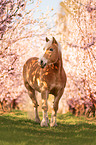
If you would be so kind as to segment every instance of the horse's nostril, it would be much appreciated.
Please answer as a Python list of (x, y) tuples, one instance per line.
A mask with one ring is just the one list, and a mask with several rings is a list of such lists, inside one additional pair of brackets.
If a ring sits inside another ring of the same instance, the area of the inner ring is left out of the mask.
[(41, 60), (41, 66), (43, 64), (43, 60)]
[(42, 61), (41, 59), (40, 64), (43, 69), (46, 65), (47, 64), (43, 62), (43, 59)]

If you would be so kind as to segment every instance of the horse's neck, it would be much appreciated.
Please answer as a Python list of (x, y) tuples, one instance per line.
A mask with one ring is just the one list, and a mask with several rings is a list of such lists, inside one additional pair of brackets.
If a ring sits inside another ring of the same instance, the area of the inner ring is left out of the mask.
[(60, 52), (57, 62), (54, 64), (58, 67), (58, 71), (61, 73), (62, 72), (63, 64), (62, 60), (62, 56), (61, 52)]

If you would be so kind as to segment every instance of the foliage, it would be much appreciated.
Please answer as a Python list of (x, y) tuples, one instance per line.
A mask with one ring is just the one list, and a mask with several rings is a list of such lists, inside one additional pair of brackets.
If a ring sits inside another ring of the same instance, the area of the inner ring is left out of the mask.
[[(96, 113), (96, 63), (96, 26), (95, 28), (96, 22), (96, 18), (95, 14), (96, 12), (95, 1), (85, 0), (77, 1), (79, 0), (66, 0), (68, 1), (63, 0), (60, 4), (60, 10), (58, 14), (57, 25), (58, 31), (61, 36), (62, 41), (62, 45), (64, 45), (63, 53), (64, 55), (64, 66), (66, 70), (68, 79), (67, 84), (66, 91), (66, 95), (68, 103), (68, 105), (72, 107), (72, 103), (74, 107), (74, 109), (79, 110), (76, 108), (80, 108), (79, 112), (85, 108), (80, 106), (85, 106), (86, 110), (92, 113), (91, 108), (95, 106), (95, 115)], [(92, 115), (89, 112), (89, 116)], [(87, 114), (85, 113), (83, 112), (83, 114)]]
[[(34, 12), (39, 11), (38, 8), (41, 2), (40, 0), (32, 1), (34, 0), (12, 0), (6, 1), (8, 0), (3, 1), (1, 0), (0, 5), (1, 9), (0, 10), (0, 87), (0, 103), (2, 107), (3, 111), (4, 110), (10, 106), (12, 107), (10, 108), (14, 108), (13, 101), (18, 102), (22, 102), (24, 105), (25, 101), (26, 100), (30, 100), (26, 97), (28, 99), (25, 99), (26, 93), (26, 91), (23, 85), (23, 81), (22, 74), (23, 65), (28, 58), (33, 56), (36, 52), (40, 46), (37, 41), (40, 41), (41, 37), (46, 32), (44, 32), (47, 28), (47, 22), (46, 22), (49, 16), (50, 11), (43, 14), (38, 18), (34, 18)], [(44, 23), (43, 24), (42, 19), (44, 19)], [(24, 106), (20, 106), (21, 109)]]
[(18, 1), (10, 0), (1, 0), (0, 3), (0, 39), (2, 40), (4, 33), (5, 33), (9, 30), (12, 29), (12, 19), (13, 21), (14, 17), (18, 17), (16, 16), (21, 17), (22, 17), (22, 14), (20, 13), (19, 12), (22, 7), (24, 7), (25, 3), (25, 1), (23, 0), (16, 0)]
[[(20, 78), (17, 79), (17, 78), (19, 71), (18, 69), (16, 73), (16, 69), (19, 63), (19, 61), (18, 60), (20, 56), (20, 52), (18, 56), (18, 51), (15, 46), (14, 48), (12, 45), (13, 44), (19, 40), (22, 39), (22, 33), (25, 29), (26, 25), (29, 24), (28, 19), (28, 17), (26, 18), (28, 11), (24, 12), (26, 7), (27, 1), (23, 0), (2, 0), (0, 2), (0, 40), (0, 78), (0, 103), (1, 105), (3, 110), (5, 109), (4, 106), (7, 107), (11, 106), (12, 108), (14, 105), (12, 106), (14, 99), (15, 99), (20, 96), (21, 93), (22, 95), (22, 92), (18, 93), (18, 89), (15, 93), (12, 94), (13, 86), (16, 88), (20, 83), (18, 85), (18, 82)], [(25, 22), (26, 20), (26, 24)], [(14, 83), (13, 81), (14, 79)]]
[(50, 145), (48, 144), (56, 145), (61, 144), (70, 145), (76, 145), (74, 144), (83, 145), (95, 145), (96, 143), (96, 124), (94, 119), (91, 119), (89, 120), (83, 117), (82, 118), (78, 117), (78, 118), (73, 116), (69, 113), (68, 113), (64, 115), (58, 114), (58, 126), (54, 128), (46, 127), (48, 128), (43, 127), (39, 127), (41, 126), (32, 121), (27, 119), (26, 115), (27, 114), (20, 111), (13, 111), (15, 112), (11, 112), (11, 114), (6, 114), (0, 115), (0, 121), (1, 119), (0, 128), (0, 144), (8, 145), (10, 144), (17, 145), (30, 145), (34, 144), (39, 145)]
[[(55, 36), (57, 40), (61, 42), (62, 48), (63, 60), (64, 68), (66, 72), (67, 76), (67, 85), (65, 89), (64, 94), (60, 102), (59, 108), (62, 113), (65, 113), (69, 109), (77, 115), (83, 114), (87, 114), (87, 116), (94, 116), (94, 105), (96, 113), (96, 72), (95, 74), (96, 68), (96, 26), (95, 28), (96, 22), (96, 18), (95, 14), (96, 12), (95, 1), (87, 0), (66, 0), (68, 1), (63, 0), (60, 4), (60, 9), (57, 15), (57, 21), (56, 16), (53, 9), (49, 10), (48, 8), (44, 14), (39, 8), (41, 0), (1, 0), (0, 3), (0, 64), (0, 105), (5, 112), (9, 107), (9, 110), (13, 108), (17, 108), (22, 109), (27, 108), (32, 108), (32, 104), (30, 99), (28, 97), (27, 92), (24, 87), (23, 82), (22, 73), (23, 65), (28, 58), (35, 56), (39, 57), (41, 55), (44, 41), (46, 36), (50, 37)], [(49, 106), (52, 107), (52, 97), (49, 97)], [(39, 16), (34, 16), (36, 11), (38, 12)], [(83, 109), (83, 113), (79, 111)], [(56, 20), (56, 23), (53, 21)], [(41, 16), (39, 13), (41, 12)], [(18, 107), (18, 103), (20, 104)], [(30, 113), (32, 110), (30, 109)]]

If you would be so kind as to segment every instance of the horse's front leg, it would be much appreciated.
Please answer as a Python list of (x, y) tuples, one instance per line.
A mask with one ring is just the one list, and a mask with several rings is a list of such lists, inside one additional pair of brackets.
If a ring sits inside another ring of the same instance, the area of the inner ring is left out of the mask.
[(51, 127), (56, 126), (57, 126), (56, 119), (58, 107), (58, 104), (63, 92), (63, 88), (62, 91), (61, 89), (58, 96), (56, 96), (55, 95), (53, 108), (52, 112), (50, 125)]
[(51, 127), (56, 126), (57, 126), (56, 119), (57, 112), (58, 108), (59, 101), (63, 93), (64, 89), (65, 88), (63, 88), (59, 90), (57, 94), (57, 95), (56, 97), (55, 95), (53, 108), (52, 112), (50, 125)]
[(43, 121), (42, 119), (41, 124), (42, 128), (44, 126), (48, 126), (49, 121), (48, 118), (48, 113), (47, 115), (48, 107), (47, 103), (48, 95), (48, 91), (44, 91), (42, 92), (41, 93), (42, 99), (42, 103), (43, 117)]
[(53, 108), (52, 112), (50, 125), (51, 127), (56, 126), (57, 126), (56, 119), (57, 111), (58, 109), (59, 97), (55, 97), (54, 102)]

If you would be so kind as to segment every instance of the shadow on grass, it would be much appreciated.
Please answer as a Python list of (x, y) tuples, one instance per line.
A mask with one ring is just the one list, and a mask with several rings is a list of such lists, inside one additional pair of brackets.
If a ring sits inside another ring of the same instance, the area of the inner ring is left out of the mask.
[(26, 119), (19, 119), (15, 117), (5, 116), (0, 116), (0, 145), (21, 145), (59, 145), (82, 145), (95, 145), (96, 143), (96, 127), (94, 124), (82, 123), (73, 125), (66, 123), (58, 123), (58, 127), (54, 128), (49, 128), (51, 127), (44, 128), (46, 127), (41, 128), (39, 124), (37, 124), (33, 121)]

